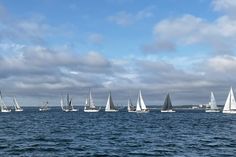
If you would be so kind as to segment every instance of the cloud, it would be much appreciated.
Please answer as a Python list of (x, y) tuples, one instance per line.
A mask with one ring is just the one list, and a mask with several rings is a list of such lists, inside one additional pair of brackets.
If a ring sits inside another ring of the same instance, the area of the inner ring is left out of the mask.
[(125, 11), (121, 11), (117, 13), (114, 15), (108, 17), (108, 20), (115, 23), (115, 24), (123, 26), (128, 26), (133, 24), (141, 20), (151, 17), (153, 15), (151, 11), (150, 12), (151, 8), (147, 8), (145, 9), (140, 11), (136, 13), (130, 13)]
[(103, 42), (104, 38), (101, 34), (95, 33), (91, 34), (88, 36), (89, 43), (90, 42), (94, 44), (101, 44)]
[(149, 44), (147, 44), (142, 47), (142, 51), (145, 53), (150, 54), (160, 52), (172, 52), (176, 50), (176, 45), (175, 47), (174, 43), (166, 41), (156, 41), (156, 42)]
[[(191, 15), (186, 14), (180, 17), (175, 18), (165, 19), (159, 22), (155, 25), (153, 33), (155, 40), (152, 44), (146, 44), (143, 49), (144, 52), (147, 52), (151, 50), (158, 52), (163, 52), (170, 50), (174, 50), (174, 45), (179, 46), (184, 46), (199, 45), (206, 46), (212, 48), (214, 53), (226, 53), (231, 54), (235, 47), (233, 43), (236, 41), (236, 21), (229, 16), (224, 15), (218, 18), (213, 22)], [(163, 40), (165, 44), (159, 44), (163, 42)]]
[[(207, 67), (213, 72), (220, 74), (219, 78), (221, 76), (232, 75), (230, 76), (235, 76), (234, 73), (236, 72), (235, 68), (236, 70), (236, 58), (235, 56), (225, 55), (219, 55), (221, 56), (216, 56), (212, 58), (209, 58), (207, 62)], [(232, 74), (233, 72), (233, 75)]]
[(212, 3), (213, 7), (215, 11), (222, 11), (226, 13), (235, 17), (236, 15), (236, 1), (232, 0), (213, 0)]

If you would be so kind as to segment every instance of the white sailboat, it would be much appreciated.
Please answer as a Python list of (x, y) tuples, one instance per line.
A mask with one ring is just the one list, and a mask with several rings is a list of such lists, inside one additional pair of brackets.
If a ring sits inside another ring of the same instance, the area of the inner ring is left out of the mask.
[(17, 101), (15, 97), (13, 99), (15, 110), (15, 112), (22, 112), (23, 110), (23, 108), (21, 108)]
[(3, 100), (3, 98), (0, 90), (0, 106), (1, 104), (0, 108), (1, 112), (11, 112), (11, 109), (8, 109), (6, 105)]
[(209, 104), (210, 108), (206, 108), (205, 112), (220, 112), (219, 108), (217, 106), (215, 98), (213, 92), (211, 92), (210, 100)]
[(51, 109), (49, 108), (48, 107), (48, 102), (45, 102), (39, 109), (39, 111), (47, 111)]
[(111, 93), (110, 91), (108, 98), (105, 110), (105, 112), (118, 112), (118, 110), (114, 105), (113, 101), (112, 100)]
[(139, 113), (146, 113), (150, 111), (146, 106), (142, 97), (142, 94), (140, 89), (139, 93), (136, 106), (136, 112)]
[(226, 101), (223, 109), (223, 113), (236, 114), (236, 104), (234, 94), (232, 87), (231, 88)]
[(128, 100), (128, 104), (127, 108), (128, 112), (136, 112), (135, 108), (132, 104), (131, 100), (129, 98)]
[(74, 108), (72, 102), (72, 97), (71, 100), (68, 93), (67, 96), (67, 103), (65, 107), (64, 102), (62, 97), (61, 99), (61, 107), (62, 111), (67, 112), (73, 112), (78, 111), (78, 110)]
[(175, 112), (173, 109), (172, 103), (170, 98), (170, 94), (168, 93), (165, 99), (165, 101), (161, 110), (161, 112)]
[(91, 90), (89, 92), (89, 97), (87, 98), (86, 99), (85, 103), (84, 112), (99, 112), (99, 109), (96, 107), (92, 97)]

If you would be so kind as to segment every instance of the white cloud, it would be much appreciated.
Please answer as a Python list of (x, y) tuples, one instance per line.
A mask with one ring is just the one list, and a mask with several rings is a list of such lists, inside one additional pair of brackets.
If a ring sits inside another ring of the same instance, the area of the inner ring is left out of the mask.
[(108, 17), (108, 21), (109, 19), (110, 21), (122, 26), (128, 26), (133, 24), (137, 22), (146, 18), (148, 18), (152, 16), (153, 15), (151, 11), (150, 12), (151, 8), (147, 8), (145, 9), (144, 9), (136, 13), (130, 13), (125, 11), (121, 11), (117, 13), (114, 15)]
[[(170, 46), (174, 45), (178, 46), (201, 45), (207, 46), (213, 49), (213, 53), (226, 53), (230, 54), (235, 47), (233, 43), (235, 43), (236, 39), (236, 21), (229, 16), (222, 16), (218, 18), (213, 22), (191, 15), (183, 15), (183, 16), (175, 18), (166, 19), (159, 22), (155, 25), (153, 35), (154, 33), (155, 41), (150, 44), (145, 44), (150, 46), (157, 52), (162, 52), (170, 49)], [(171, 45), (163, 48), (163, 44), (158, 44), (163, 42), (161, 41), (165, 41), (165, 45)], [(144, 52), (148, 52), (144, 45)], [(175, 49), (171, 48), (172, 52)]]
[[(221, 56), (217, 56), (209, 59), (208, 61), (208, 65), (210, 69), (216, 72), (223, 73), (235, 73), (236, 71), (236, 57), (234, 56), (225, 55)], [(235, 75), (236, 77), (236, 74)]]
[(212, 2), (214, 10), (217, 11), (222, 11), (231, 15), (236, 16), (236, 1), (234, 0), (213, 0)]
[(101, 44), (102, 43), (104, 39), (103, 35), (97, 33), (93, 33), (91, 34), (90, 34), (88, 38), (89, 42), (93, 43), (94, 44)]

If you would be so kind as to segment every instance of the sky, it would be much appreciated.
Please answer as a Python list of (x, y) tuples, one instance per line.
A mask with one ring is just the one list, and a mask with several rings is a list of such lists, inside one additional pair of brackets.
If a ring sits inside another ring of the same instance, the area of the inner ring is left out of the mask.
[(218, 104), (224, 105), (230, 87), (236, 88), (236, 1), (230, 0), (197, 0), (193, 1), (185, 0), (148, 0), (144, 1), (130, 0), (25, 0), (19, 1), (7, 0), (0, 0), (0, 87), (5, 101), (11, 106), (13, 97), (15, 95), (22, 106), (40, 106), (44, 101), (49, 101), (49, 105), (59, 105), (61, 97), (70, 92), (73, 99), (74, 105), (83, 105), (91, 88), (96, 105), (105, 106), (109, 91), (112, 92), (114, 103), (118, 105), (126, 105), (129, 97), (135, 103), (140, 88), (146, 105), (162, 105), (166, 94), (170, 92), (173, 105), (183, 105), (209, 103), (210, 90), (214, 92)]

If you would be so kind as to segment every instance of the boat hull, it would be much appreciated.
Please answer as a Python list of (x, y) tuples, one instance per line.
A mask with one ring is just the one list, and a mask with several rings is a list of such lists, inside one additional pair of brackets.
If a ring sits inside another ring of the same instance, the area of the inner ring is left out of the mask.
[(118, 110), (105, 110), (105, 112), (118, 112)]
[(84, 110), (84, 112), (99, 112), (99, 110)]
[(135, 111), (137, 113), (149, 113), (151, 111), (148, 109), (145, 110)]
[(137, 112), (134, 110), (128, 110), (128, 112)]
[(51, 109), (39, 109), (39, 111), (49, 111)]
[(236, 110), (226, 110), (224, 111), (223, 109), (222, 113), (231, 114), (236, 114)]
[(205, 110), (205, 112), (212, 113), (220, 112), (220, 110)]
[(77, 112), (79, 110), (75, 109), (69, 110), (67, 109), (61, 109), (65, 112)]
[(10, 110), (1, 110), (1, 112), (5, 113), (10, 112), (12, 111)]
[(172, 113), (177, 111), (171, 110), (161, 110), (161, 112), (166, 113)]
[(24, 110), (22, 109), (15, 109), (15, 112), (22, 112)]

